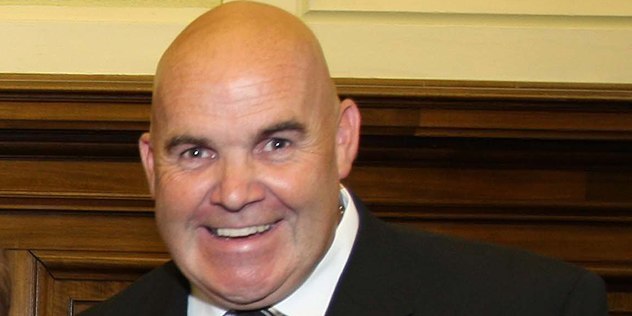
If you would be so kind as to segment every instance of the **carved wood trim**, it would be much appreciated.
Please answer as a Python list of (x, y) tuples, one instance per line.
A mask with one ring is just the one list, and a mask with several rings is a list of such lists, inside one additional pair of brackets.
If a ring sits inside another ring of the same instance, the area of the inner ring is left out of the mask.
[[(340, 95), (374, 97), (424, 97), (458, 99), (482, 98), (487, 99), (529, 99), (552, 100), (584, 100), (588, 101), (609, 100), (620, 102), (632, 101), (632, 84), (576, 83), (556, 83), (489, 81), (458, 81), (436, 80), (392, 79), (334, 78)], [(83, 75), (61, 74), (6, 74), (0, 74), (0, 89), (4, 99), (23, 99), (27, 96), (36, 97), (40, 93), (47, 96), (47, 100), (78, 100), (73, 96), (100, 95), (141, 95), (147, 98), (151, 92), (153, 76), (139, 75)]]
[(133, 253), (111, 252), (67, 251), (45, 250), (36, 250), (32, 252), (36, 259), (43, 264), (48, 272), (53, 278), (61, 280), (72, 280), (76, 279), (87, 280), (112, 280), (133, 281), (143, 274), (163, 264), (170, 259), (168, 253)]

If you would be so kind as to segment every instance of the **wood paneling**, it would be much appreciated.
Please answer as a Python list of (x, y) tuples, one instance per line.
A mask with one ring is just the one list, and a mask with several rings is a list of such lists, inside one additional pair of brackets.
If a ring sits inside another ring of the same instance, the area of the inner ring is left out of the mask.
[(140, 254), (109, 252), (45, 251), (9, 250), (9, 261), (14, 279), (14, 294), (11, 315), (73, 315), (119, 292), (141, 275), (167, 261), (169, 257), (164, 253), (144, 253)]
[[(337, 79), (340, 95), (354, 98), (359, 103), (363, 118), (361, 146), (355, 168), (346, 182), (383, 219), (421, 229), (522, 248), (582, 265), (602, 275), (608, 283), (610, 307), (614, 316), (632, 313), (632, 205), (632, 85), (621, 85)], [(12, 315), (71, 315), (123, 289), (136, 277), (167, 260), (166, 252), (154, 225), (153, 205), (137, 155), (137, 138), (148, 127), (151, 77), (43, 75), (0, 75), (0, 248), (7, 248), (14, 285)]]

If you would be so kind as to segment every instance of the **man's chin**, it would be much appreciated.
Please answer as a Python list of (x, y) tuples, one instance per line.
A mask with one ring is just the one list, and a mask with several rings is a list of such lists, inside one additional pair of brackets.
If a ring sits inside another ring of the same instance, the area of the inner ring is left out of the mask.
[(248, 287), (232, 288), (224, 290), (221, 289), (204, 291), (193, 287), (192, 292), (195, 296), (203, 295), (203, 299), (226, 309), (247, 310), (264, 308), (273, 305), (281, 300), (284, 296), (273, 289), (263, 288), (260, 286), (250, 286)]

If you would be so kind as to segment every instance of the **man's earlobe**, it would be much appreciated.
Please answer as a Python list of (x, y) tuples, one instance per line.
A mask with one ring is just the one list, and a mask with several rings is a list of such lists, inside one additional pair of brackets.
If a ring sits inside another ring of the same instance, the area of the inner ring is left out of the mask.
[(150, 192), (152, 196), (154, 195), (155, 177), (155, 173), (154, 154), (151, 142), (149, 133), (143, 133), (140, 138), (138, 143), (141, 160), (143, 165), (149, 188)]
[(340, 121), (339, 119), (336, 140), (336, 149), (339, 178), (342, 179), (348, 176), (351, 170), (352, 164), (356, 157), (359, 144), (361, 117), (358, 107), (352, 99), (344, 99), (340, 105)]

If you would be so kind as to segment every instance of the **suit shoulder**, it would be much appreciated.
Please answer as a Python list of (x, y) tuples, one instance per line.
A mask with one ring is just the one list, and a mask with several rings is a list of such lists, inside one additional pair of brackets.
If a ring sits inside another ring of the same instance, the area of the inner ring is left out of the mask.
[(395, 243), (400, 245), (399, 250), (415, 261), (421, 257), (426, 262), (457, 267), (466, 266), (470, 269), (487, 269), (494, 268), (495, 273), (504, 271), (519, 274), (526, 269), (532, 272), (536, 271), (567, 274), (577, 277), (585, 271), (575, 265), (520, 249), (444, 235), (414, 230), (393, 225), (389, 225), (394, 232)]
[(189, 288), (188, 283), (172, 261), (162, 266), (155, 269), (144, 275), (124, 290), (106, 301), (98, 304), (81, 314), (81, 316), (138, 315), (172, 315), (169, 311), (178, 310), (186, 311), (186, 305)]
[[(472, 300), (470, 306), (480, 306), (480, 302), (488, 302), (496, 308), (504, 307), (506, 311), (511, 310), (516, 315), (532, 314), (536, 311), (542, 315), (605, 315), (607, 310), (603, 280), (598, 276), (582, 268), (569, 263), (535, 254), (524, 250), (472, 241), (430, 233), (398, 228), (392, 228), (398, 255), (402, 262), (404, 271), (412, 271), (418, 288), (430, 286), (445, 297), (463, 297), (467, 300)], [(584, 313), (590, 310), (595, 312)]]

